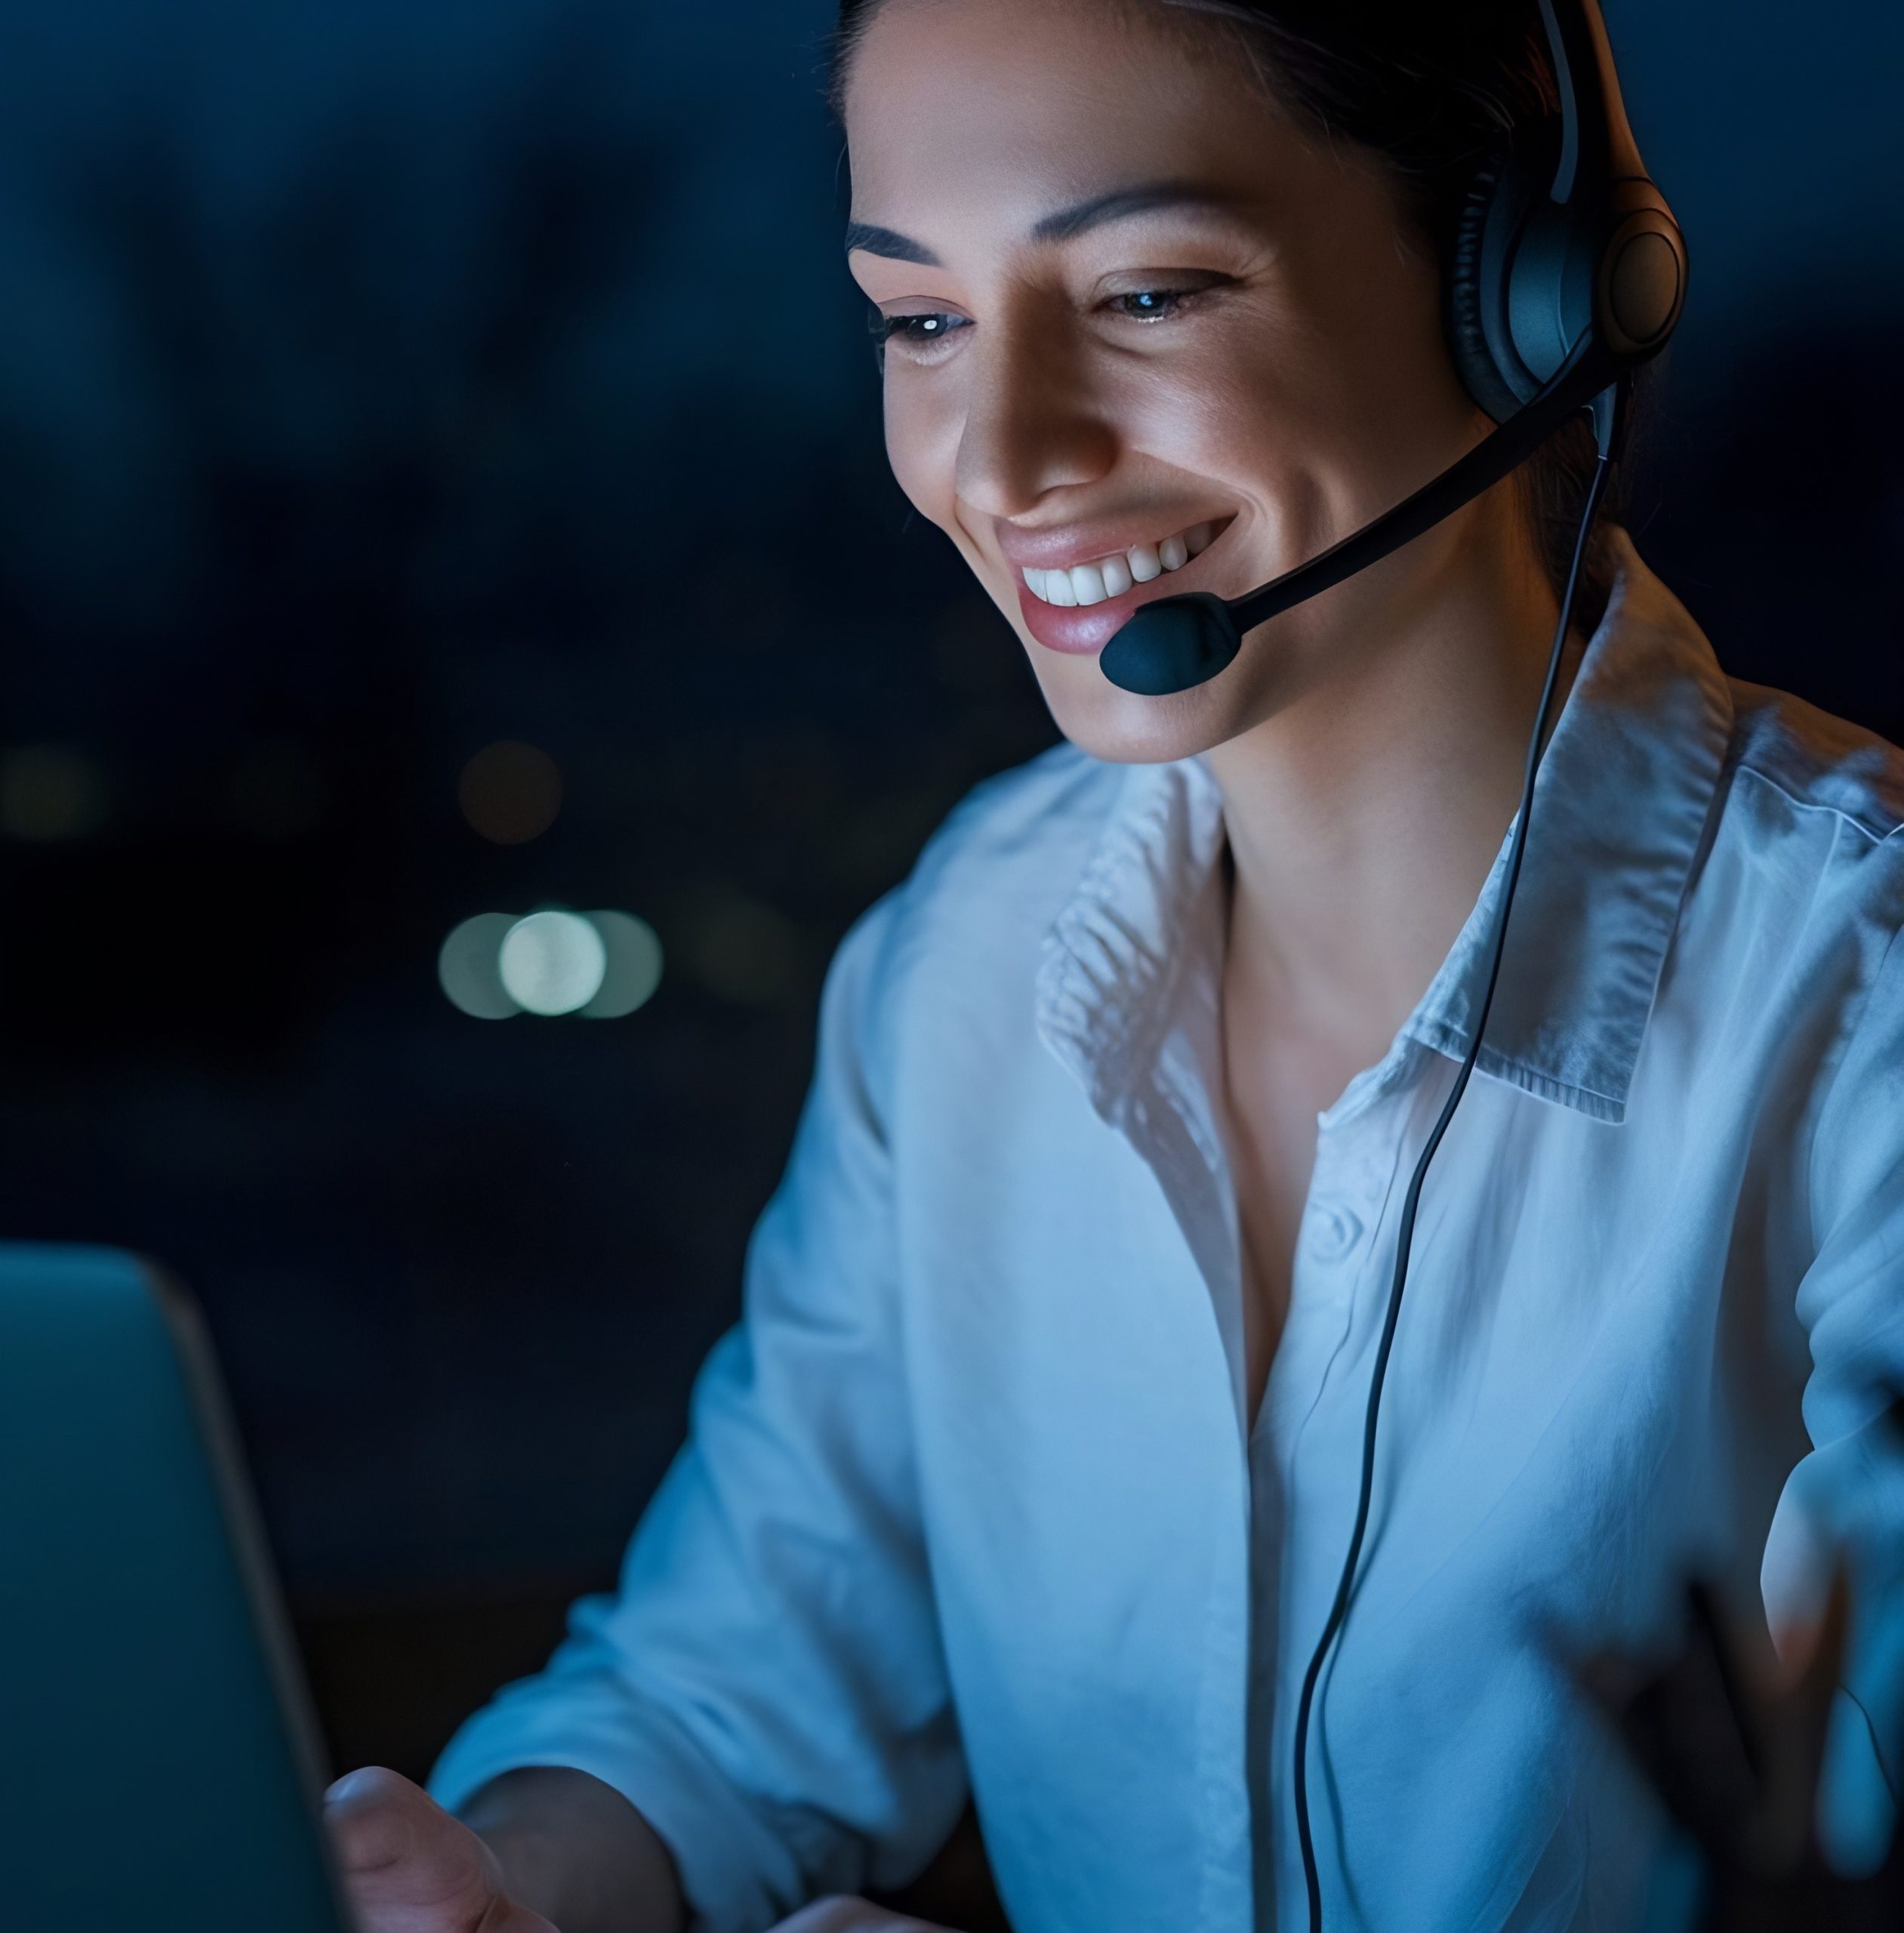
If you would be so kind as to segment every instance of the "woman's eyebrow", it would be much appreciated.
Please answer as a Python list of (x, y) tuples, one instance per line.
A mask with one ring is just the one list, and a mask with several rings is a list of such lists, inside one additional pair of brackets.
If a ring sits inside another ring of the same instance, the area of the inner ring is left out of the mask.
[(862, 251), (884, 257), (931, 267), (941, 266), (939, 258), (924, 245), (889, 228), (855, 221), (849, 224), (844, 240), (846, 253)]
[[(1237, 205), (1235, 197), (1192, 183), (1166, 180), (1113, 190), (1060, 209), (1040, 218), (1030, 230), (1031, 239), (1040, 242), (1065, 242), (1102, 224), (1163, 208), (1191, 208), (1231, 213)], [(862, 251), (884, 257), (927, 267), (941, 267), (939, 259), (926, 245), (888, 227), (855, 221), (849, 224), (844, 239), (846, 253)]]

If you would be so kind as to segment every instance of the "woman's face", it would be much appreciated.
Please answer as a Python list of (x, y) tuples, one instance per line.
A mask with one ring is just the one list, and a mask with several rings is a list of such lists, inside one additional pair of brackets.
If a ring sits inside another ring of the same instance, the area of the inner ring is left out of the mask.
[(1095, 654), (1140, 602), (1185, 590), (1242, 594), (1381, 512), (1453, 460), (1487, 427), (1459, 384), (1442, 338), (1437, 266), (1382, 165), (1349, 143), (1329, 149), (1271, 106), (1234, 47), (1217, 32), (1162, 19), (1148, 0), (886, 0), (857, 54), (846, 98), (853, 188), (852, 271), (887, 321), (885, 424), (892, 467), (913, 504), (949, 535), (1023, 641), (1061, 730), (1100, 757), (1148, 761), (1203, 751), (1369, 667), (1446, 566), (1456, 525), (1249, 637), (1230, 671), (1193, 691), (1160, 700), (1123, 693), (1101, 676)]

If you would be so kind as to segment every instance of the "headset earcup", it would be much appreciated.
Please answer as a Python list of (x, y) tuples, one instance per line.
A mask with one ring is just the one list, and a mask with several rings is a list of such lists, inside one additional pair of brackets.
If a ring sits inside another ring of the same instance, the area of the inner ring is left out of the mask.
[(1507, 161), (1500, 159), (1478, 169), (1464, 195), (1448, 264), (1445, 305), (1447, 339), (1456, 368), (1471, 399), (1496, 424), (1506, 421), (1521, 406), (1521, 399), (1501, 370), (1490, 345), (1485, 316), (1486, 304), (1502, 301), (1502, 291), (1487, 288), (1490, 265), (1486, 261), (1489, 227), (1508, 170)]

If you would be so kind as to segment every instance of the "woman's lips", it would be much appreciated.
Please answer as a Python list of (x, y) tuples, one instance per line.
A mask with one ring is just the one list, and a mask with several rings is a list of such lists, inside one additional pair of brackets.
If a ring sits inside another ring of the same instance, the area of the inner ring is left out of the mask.
[(1177, 588), (1173, 579), (1159, 579), (1152, 584), (1136, 586), (1121, 596), (1085, 609), (1054, 606), (1035, 597), (1020, 579), (1017, 585), (1020, 607), (1027, 630), (1038, 644), (1058, 652), (1088, 655), (1099, 652), (1139, 606), (1157, 595), (1171, 595)]
[(1228, 526), (1227, 519), (1219, 525), (1211, 544), (1183, 566), (1143, 584), (1137, 584), (1119, 596), (1086, 607), (1063, 607), (1050, 603), (1032, 593), (1018, 569), (1012, 573), (1025, 627), (1036, 642), (1045, 648), (1066, 654), (1091, 655), (1099, 652), (1138, 609), (1147, 603), (1188, 591), (1211, 589), (1203, 563)]

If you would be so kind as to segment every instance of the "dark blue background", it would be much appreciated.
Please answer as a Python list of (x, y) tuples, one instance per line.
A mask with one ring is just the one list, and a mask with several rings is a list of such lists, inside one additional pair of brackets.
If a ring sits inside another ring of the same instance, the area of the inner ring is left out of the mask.
[[(808, 0), (593, 5), (514, 0), (16, 0), (0, 22), (0, 1232), (128, 1243), (171, 1260), (201, 1293), (224, 1355), (285, 1569), (347, 1746), (422, 1750), (434, 1709), (395, 1743), (375, 1728), (417, 1685), (372, 1683), (337, 1632), (410, 1614), (436, 1630), (469, 1605), (544, 1607), (605, 1569), (679, 1435), (692, 1367), (735, 1309), (742, 1244), (782, 1158), (809, 1062), (815, 994), (830, 948), (969, 783), (1047, 743), (1051, 731), (1012, 638), (885, 476), (861, 306), (840, 268), (841, 145), (821, 104), (827, 8)], [(1904, 731), (1904, 415), (1895, 358), (1904, 313), (1904, 9), (1875, 0), (1610, 0), (1611, 23), (1642, 144), (1691, 236), (1696, 282), (1641, 478), (1636, 531), (1739, 674), (1779, 683), (1896, 735)], [(438, 991), (435, 949), (458, 919), (548, 902), (629, 908), (660, 930), (669, 970), (653, 1003), (616, 1023), (467, 1020)], [(552, 831), (520, 848), (485, 844), (459, 817), (455, 782), (470, 754), (498, 738), (532, 741), (562, 768), (566, 803)], [(5, 803), (46, 747), (90, 789), (57, 836)]]

